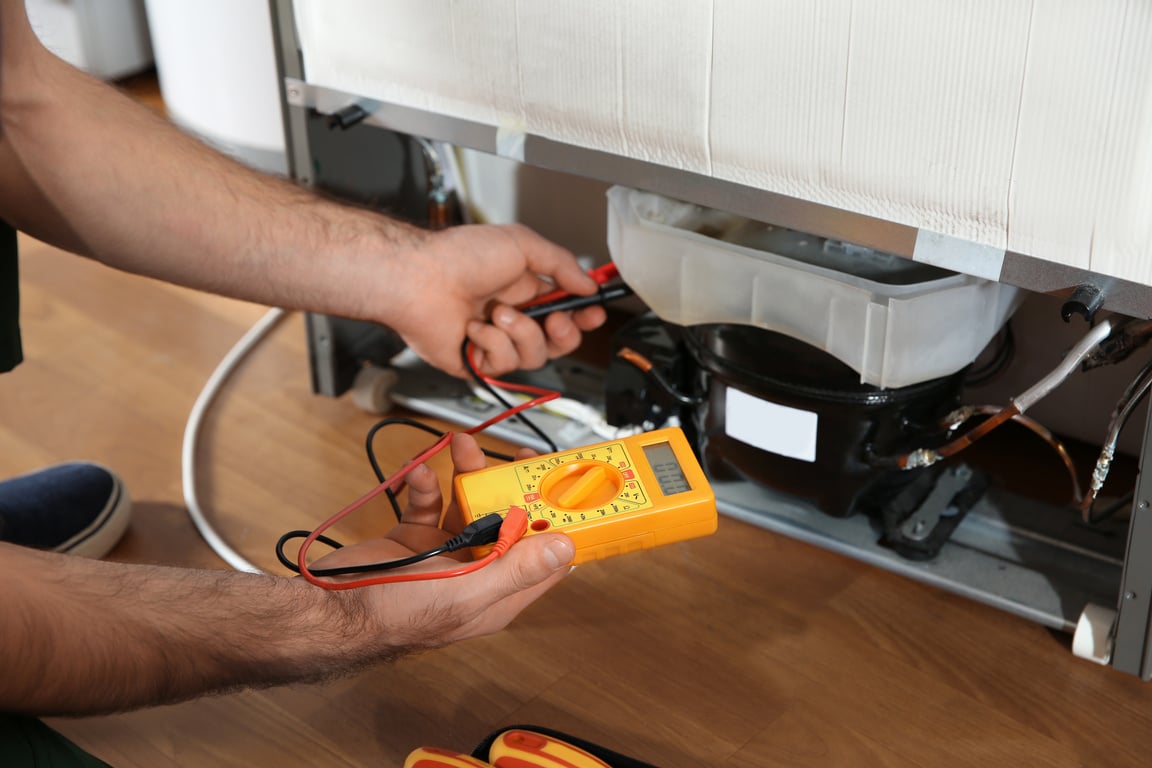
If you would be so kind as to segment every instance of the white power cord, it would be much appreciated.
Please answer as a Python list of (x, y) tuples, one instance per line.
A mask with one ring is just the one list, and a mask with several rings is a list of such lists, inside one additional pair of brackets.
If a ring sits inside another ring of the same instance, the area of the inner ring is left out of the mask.
[(287, 314), (284, 310), (275, 308), (269, 311), (246, 332), (221, 361), (204, 386), (189, 415), (184, 432), (182, 448), (182, 480), (184, 500), (189, 516), (203, 539), (215, 553), (236, 570), (252, 573), (263, 573), (261, 569), (250, 562), (233, 549), (212, 526), (200, 506), (196, 490), (196, 451), (200, 428), (206, 412), (233, 371), (244, 358)]
[(1065, 356), (1057, 367), (1026, 391), (1011, 399), (1021, 413), (1043, 398), (1064, 381), (1089, 353), (1093, 350), (1111, 333), (1112, 327), (1108, 320), (1103, 320), (1080, 339)]

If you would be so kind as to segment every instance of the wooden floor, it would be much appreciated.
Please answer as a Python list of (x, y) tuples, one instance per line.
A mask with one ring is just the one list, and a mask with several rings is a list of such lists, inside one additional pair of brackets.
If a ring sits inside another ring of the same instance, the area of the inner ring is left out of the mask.
[[(1072, 657), (1067, 637), (1006, 614), (819, 549), (725, 518), (716, 536), (582, 567), (499, 635), (416, 656), (335, 684), (245, 693), (111, 717), (52, 721), (64, 733), (115, 766), (384, 766), (399, 768), (408, 752), (421, 744), (467, 751), (494, 727), (527, 722), (567, 731), (667, 768), (803, 766), (1143, 766), (1152, 760), (1152, 686)], [(0, 474), (13, 474), (63, 459), (88, 458), (112, 465), (126, 478), (135, 501), (135, 520), (115, 559), (223, 568), (196, 534), (182, 507), (179, 446), (187, 412), (215, 364), (265, 309), (127, 276), (25, 239), (21, 262), (27, 363), (0, 379)], [(272, 542), (285, 529), (311, 526), (373, 485), (360, 444), (373, 419), (346, 401), (310, 395), (302, 321), (293, 315), (246, 362), (209, 416), (199, 457), (201, 497), (226, 538), (251, 559), (272, 569)], [(421, 435), (396, 433), (381, 452), (385, 465), (397, 465), (424, 443)], [(344, 530), (347, 539), (385, 529), (388, 517), (381, 511)]]

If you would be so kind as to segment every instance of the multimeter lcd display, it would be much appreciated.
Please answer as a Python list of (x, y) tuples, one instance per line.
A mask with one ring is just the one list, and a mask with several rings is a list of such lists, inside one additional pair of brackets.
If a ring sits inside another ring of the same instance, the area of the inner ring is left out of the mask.
[(644, 453), (656, 479), (662, 493), (667, 496), (685, 492), (691, 490), (691, 486), (685, 476), (672, 448), (668, 442), (661, 442), (643, 446)]

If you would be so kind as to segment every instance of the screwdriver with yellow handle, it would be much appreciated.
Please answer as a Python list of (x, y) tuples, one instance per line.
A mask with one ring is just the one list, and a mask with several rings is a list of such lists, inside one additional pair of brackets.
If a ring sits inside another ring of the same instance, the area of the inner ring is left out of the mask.
[(513, 729), (504, 732), (495, 740), (489, 749), (488, 757), (495, 768), (612, 768), (609, 764), (583, 750), (564, 741), (534, 732)]
[(511, 729), (499, 735), (489, 748), (488, 757), (492, 762), (486, 762), (470, 756), (434, 747), (423, 747), (411, 752), (404, 764), (404, 768), (612, 768), (609, 764), (581, 749), (564, 741), (538, 733), (515, 729)]
[(405, 762), (403, 768), (493, 768), (490, 763), (465, 755), (454, 752), (433, 747), (421, 747), (410, 753)]

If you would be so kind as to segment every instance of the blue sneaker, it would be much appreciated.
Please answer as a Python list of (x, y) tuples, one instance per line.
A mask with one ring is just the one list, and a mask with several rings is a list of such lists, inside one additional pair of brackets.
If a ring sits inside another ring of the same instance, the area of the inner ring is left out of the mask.
[(98, 558), (107, 554), (123, 536), (130, 518), (131, 502), (121, 479), (109, 469), (94, 463), (74, 462), (52, 466), (36, 472), (0, 482), (0, 541), (40, 549)]

